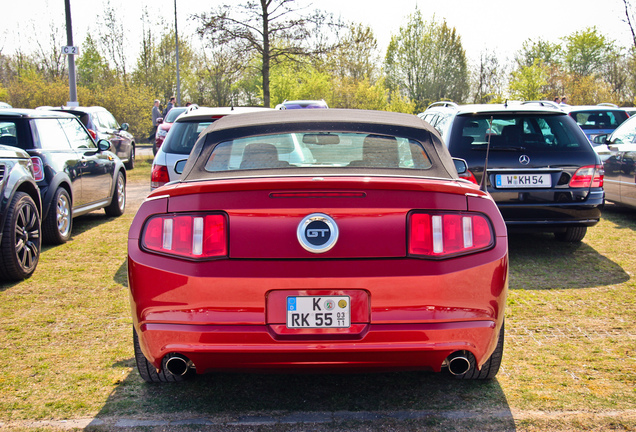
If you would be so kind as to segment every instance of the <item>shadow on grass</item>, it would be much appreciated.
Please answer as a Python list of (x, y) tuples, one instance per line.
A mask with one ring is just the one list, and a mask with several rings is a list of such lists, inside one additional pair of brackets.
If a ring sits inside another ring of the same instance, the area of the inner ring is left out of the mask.
[(629, 280), (629, 275), (617, 264), (600, 254), (586, 243), (570, 243), (555, 241), (553, 234), (520, 234), (510, 233), (509, 238), (510, 274), (509, 285), (510, 289), (542, 290), (547, 289), (577, 289), (617, 284)]
[[(478, 382), (456, 380), (443, 373), (438, 374), (426, 372), (403, 372), (368, 374), (272, 374), (216, 373), (196, 376), (193, 380), (180, 383), (148, 384), (142, 381), (135, 368), (110, 396), (97, 417), (147, 418), (151, 416), (164, 416), (173, 420), (211, 417), (234, 421), (247, 416), (270, 416), (274, 418), (302, 413), (359, 412), (377, 414), (377, 419), (398, 412), (423, 411), (430, 417), (466, 416), (472, 413), (496, 413), (492, 419), (502, 426), (499, 430), (515, 430), (515, 424), (505, 395), (497, 380)], [(134, 365), (134, 359), (125, 360), (125, 366)]]

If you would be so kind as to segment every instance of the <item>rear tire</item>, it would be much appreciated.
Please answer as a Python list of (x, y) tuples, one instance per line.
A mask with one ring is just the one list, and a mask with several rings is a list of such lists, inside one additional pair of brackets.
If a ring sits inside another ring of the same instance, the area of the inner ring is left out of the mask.
[(65, 243), (70, 239), (72, 228), (72, 201), (67, 191), (59, 187), (56, 191), (47, 215), (43, 222), (43, 238), (46, 243), (57, 245)]
[(122, 215), (125, 211), (126, 199), (126, 181), (124, 176), (121, 171), (116, 175), (116, 180), (115, 189), (113, 194), (111, 203), (105, 208), (105, 213), (109, 216), (117, 217)]
[(477, 369), (476, 364), (476, 360), (472, 353), (468, 353), (467, 357), (470, 363), (470, 369), (465, 374), (456, 376), (457, 379), (476, 380), (489, 380), (494, 378), (498, 372), (502, 361), (504, 345), (504, 323), (502, 323), (496, 348), (489, 359), (485, 362), (480, 370)]
[(167, 371), (165, 365), (166, 359), (162, 359), (162, 369), (159, 373), (154, 366), (148, 361), (141, 350), (137, 333), (133, 327), (133, 337), (134, 351), (137, 368), (140, 375), (143, 380), (149, 383), (180, 382), (185, 380), (191, 375), (187, 373), (183, 376), (174, 375)]
[(563, 232), (559, 232), (555, 233), (555, 238), (560, 241), (567, 242), (578, 242), (582, 241), (585, 236), (587, 231), (587, 227), (583, 226), (577, 226), (573, 227), (569, 227)]
[(41, 221), (39, 212), (33, 200), (26, 192), (16, 192), (6, 212), (6, 217), (1, 244), (0, 275), (4, 280), (17, 281), (30, 277), (37, 267), (41, 246)]
[(131, 148), (128, 161), (124, 164), (124, 165), (127, 170), (131, 170), (134, 169), (135, 165), (135, 149), (134, 145), (131, 144)]

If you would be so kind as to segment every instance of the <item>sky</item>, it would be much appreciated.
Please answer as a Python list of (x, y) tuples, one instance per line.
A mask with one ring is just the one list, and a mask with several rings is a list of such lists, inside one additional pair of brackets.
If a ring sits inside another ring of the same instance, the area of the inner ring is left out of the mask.
[[(420, 8), (426, 20), (446, 20), (449, 26), (455, 27), (461, 38), (469, 60), (478, 59), (481, 52), (487, 50), (496, 53), (501, 60), (511, 59), (527, 39), (538, 39), (558, 43), (563, 37), (592, 26), (620, 46), (629, 47), (632, 43), (631, 32), (626, 22), (623, 0), (455, 0), (391, 0), (387, 1), (369, 0), (313, 0), (313, 5), (347, 21), (369, 25), (374, 32), (383, 55), (392, 35), (398, 34), (400, 27), (405, 25), (409, 14)], [(3, 24), (0, 30), (0, 53), (10, 55), (20, 49), (25, 52), (36, 51), (38, 42), (45, 47), (50, 45), (51, 27), (59, 27), (62, 45), (66, 45), (64, 0), (22, 0), (3, 8)], [(144, 9), (150, 13), (152, 22), (162, 18), (173, 25), (175, 0), (71, 0), (74, 45), (80, 46), (88, 31), (95, 37), (98, 33), (98, 15), (103, 13), (105, 4), (109, 3), (117, 12), (126, 29), (125, 40), (130, 48), (127, 55), (131, 64), (136, 59), (141, 41), (141, 20)], [(179, 36), (199, 40), (195, 34), (196, 24), (189, 18), (192, 14), (211, 10), (221, 4), (230, 4), (240, 0), (176, 0)]]

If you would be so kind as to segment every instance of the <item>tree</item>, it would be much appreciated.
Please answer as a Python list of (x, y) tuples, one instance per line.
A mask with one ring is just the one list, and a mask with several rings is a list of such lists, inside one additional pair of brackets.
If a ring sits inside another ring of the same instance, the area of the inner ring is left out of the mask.
[(474, 90), (472, 99), (474, 103), (482, 103), (503, 102), (504, 83), (505, 79), (504, 74), (504, 69), (494, 52), (485, 51), (481, 53), (479, 63), (473, 72), (473, 80)]
[(88, 34), (82, 45), (77, 61), (77, 84), (89, 88), (94, 89), (102, 87), (108, 82), (113, 83), (114, 77), (112, 72), (109, 68), (108, 63), (100, 54), (95, 40)]
[(588, 76), (602, 73), (607, 60), (612, 51), (613, 44), (603, 35), (599, 33), (596, 27), (591, 27), (568, 36), (563, 39), (566, 41), (565, 58), (565, 63), (569, 71), (580, 76)]
[(509, 87), (512, 98), (523, 100), (540, 100), (545, 99), (546, 95), (544, 88), (548, 84), (547, 77), (547, 73), (544, 65), (539, 60), (535, 60), (532, 66), (523, 66), (512, 72)]
[(100, 29), (100, 41), (103, 49), (108, 56), (107, 60), (111, 62), (116, 73), (125, 83), (127, 79), (126, 54), (125, 56), (127, 44), (123, 24), (119, 19), (119, 15), (116, 11), (110, 4), (110, 0), (108, 0), (105, 7), (104, 13), (100, 18), (101, 22)]
[(406, 26), (400, 28), (398, 35), (392, 37), (386, 54), (385, 65), (388, 85), (391, 90), (403, 89), (411, 100), (415, 101), (418, 110), (422, 110), (431, 102), (439, 100), (448, 99), (460, 102), (467, 96), (469, 88), (468, 71), (466, 55), (461, 42), (461, 37), (457, 34), (455, 29), (448, 27), (445, 21), (438, 23), (433, 19), (430, 23), (424, 22), (421, 12), (417, 8), (415, 13), (409, 16), (409, 20)]
[(219, 7), (214, 13), (195, 15), (200, 22), (198, 32), (201, 37), (208, 36), (213, 46), (225, 46), (232, 43), (236, 48), (236, 53), (244, 54), (248, 60), (254, 53), (262, 59), (260, 66), (262, 78), (263, 102), (266, 107), (270, 107), (270, 68), (285, 59), (310, 56), (326, 52), (325, 46), (320, 40), (312, 47), (310, 43), (314, 36), (319, 38), (325, 25), (331, 26), (336, 24), (327, 21), (327, 16), (318, 10), (310, 14), (303, 14), (304, 7), (295, 7), (296, 0), (250, 0), (241, 4), (226, 4)]

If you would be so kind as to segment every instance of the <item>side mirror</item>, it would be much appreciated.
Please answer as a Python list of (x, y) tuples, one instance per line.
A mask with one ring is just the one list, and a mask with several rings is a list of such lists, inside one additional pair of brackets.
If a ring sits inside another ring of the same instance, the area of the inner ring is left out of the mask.
[(186, 164), (187, 160), (188, 159), (183, 159), (176, 162), (175, 167), (174, 169), (176, 173), (180, 175), (182, 174)]
[(602, 134), (595, 136), (592, 140), (593, 143), (596, 144), (606, 144), (607, 142), (608, 134)]
[(129, 128), (129, 124), (127, 123), (123, 123), (122, 125), (121, 123), (120, 129), (124, 131), (127, 131)]
[(163, 117), (158, 117), (156, 120), (157, 125), (162, 124), (164, 120)]
[(453, 158), (453, 160), (456, 170), (459, 175), (464, 174), (468, 171), (468, 169), (467, 162), (463, 159), (457, 158)]
[(110, 150), (111, 144), (108, 140), (104, 139), (101, 139), (97, 141), (97, 146), (99, 151), (102, 152)]

